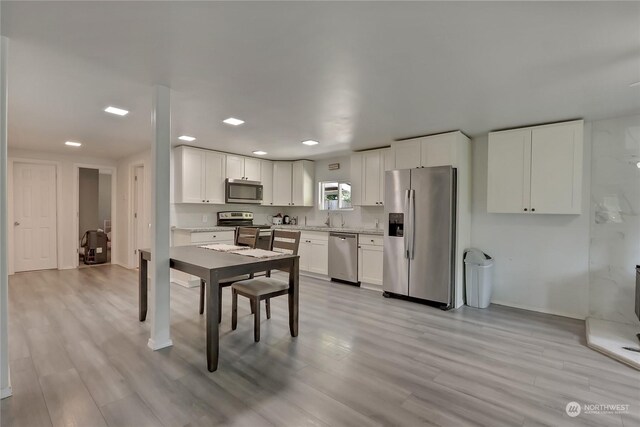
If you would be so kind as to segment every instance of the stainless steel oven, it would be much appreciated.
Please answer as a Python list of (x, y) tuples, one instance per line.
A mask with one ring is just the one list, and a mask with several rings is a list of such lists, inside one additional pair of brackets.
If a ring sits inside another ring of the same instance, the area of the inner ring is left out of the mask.
[(225, 197), (226, 203), (257, 204), (261, 204), (263, 197), (263, 187), (259, 181), (254, 181), (238, 179), (227, 179), (226, 182)]

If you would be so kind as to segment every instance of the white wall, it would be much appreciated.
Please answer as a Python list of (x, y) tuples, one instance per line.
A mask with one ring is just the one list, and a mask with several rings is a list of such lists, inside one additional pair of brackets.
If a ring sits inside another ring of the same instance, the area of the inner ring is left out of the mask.
[[(78, 242), (77, 238), (78, 234), (75, 223), (76, 211), (75, 213), (76, 202), (74, 198), (74, 188), (76, 188), (76, 164), (108, 166), (116, 167), (116, 162), (109, 159), (86, 157), (76, 153), (59, 154), (17, 149), (9, 149), (8, 157), (10, 162), (17, 160), (33, 160), (59, 163), (58, 177), (62, 190), (57, 196), (58, 208), (58, 247), (60, 252), (58, 268), (63, 269), (74, 268), (77, 260), (77, 254), (76, 250)], [(9, 200), (13, 200), (12, 177), (12, 170), (9, 170)], [(10, 244), (9, 255), (11, 264), (12, 258), (12, 234), (10, 228), (9, 238)], [(9, 211), (9, 222), (13, 223), (13, 213)], [(9, 271), (13, 274), (13, 268)]]
[(78, 216), (79, 227), (78, 232), (79, 238), (83, 237), (86, 231), (99, 228), (99, 169), (80, 168), (79, 173), (79, 178), (78, 193), (79, 197)]
[(144, 246), (148, 247), (150, 244), (149, 226), (150, 222), (151, 190), (151, 149), (144, 151), (122, 159), (118, 162), (117, 185), (117, 221), (115, 229), (117, 241), (119, 242), (118, 247), (112, 254), (112, 263), (116, 263), (127, 268), (135, 268), (135, 257), (133, 253), (133, 242), (131, 238), (133, 226), (131, 214), (133, 207), (133, 197), (132, 176), (135, 166), (144, 166), (144, 200), (145, 209), (143, 214), (144, 222), (147, 226), (143, 234)]
[[(635, 289), (635, 266), (640, 263), (640, 169), (635, 165), (640, 159), (640, 115), (607, 120), (595, 121), (592, 125), (592, 144), (591, 223), (589, 315), (607, 320), (636, 324), (640, 323), (634, 313)], [(617, 211), (614, 221), (607, 221), (602, 214), (607, 206), (609, 211)]]
[(111, 219), (112, 185), (112, 175), (105, 173), (99, 173), (98, 198), (99, 196), (98, 205), (98, 220), (99, 228), (104, 228), (104, 222)]
[(487, 193), (487, 168), (488, 138), (484, 136), (472, 139), (473, 163), (472, 235), (471, 244), (491, 255), (495, 260), (495, 270), (492, 302), (500, 304), (582, 319), (587, 316), (589, 304), (589, 216), (590, 160), (590, 124), (585, 124), (583, 198), (583, 213), (579, 215), (540, 215), (487, 213), (486, 205)]

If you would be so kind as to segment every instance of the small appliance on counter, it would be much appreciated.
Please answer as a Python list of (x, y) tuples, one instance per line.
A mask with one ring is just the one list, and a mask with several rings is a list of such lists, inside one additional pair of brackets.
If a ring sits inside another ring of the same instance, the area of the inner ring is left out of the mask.
[(281, 225), (283, 224), (283, 220), (282, 216), (279, 215), (281, 214), (275, 215), (277, 216), (272, 217), (272, 224), (275, 225)]
[(291, 223), (291, 217), (290, 219), (289, 215), (284, 215), (283, 220), (283, 224), (286, 225), (290, 225)]
[(239, 227), (237, 226), (259, 228), (260, 230), (257, 246), (258, 248), (267, 250), (269, 249), (271, 233), (270, 225), (253, 225), (254, 215), (252, 212), (236, 211), (223, 211), (217, 213), (217, 225), (220, 226)]

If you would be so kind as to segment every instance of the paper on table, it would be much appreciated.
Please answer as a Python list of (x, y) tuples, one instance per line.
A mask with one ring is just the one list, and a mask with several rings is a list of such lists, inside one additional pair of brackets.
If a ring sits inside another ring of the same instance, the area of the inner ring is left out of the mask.
[(265, 258), (283, 255), (283, 254), (279, 252), (271, 251), (260, 249), (248, 249), (244, 250), (239, 250), (229, 251), (232, 253), (249, 256), (257, 258)]
[(236, 251), (242, 250), (244, 248), (246, 249), (247, 247), (225, 244), (210, 244), (208, 245), (203, 245), (198, 247), (201, 248), (208, 249), (212, 250), (225, 252)]

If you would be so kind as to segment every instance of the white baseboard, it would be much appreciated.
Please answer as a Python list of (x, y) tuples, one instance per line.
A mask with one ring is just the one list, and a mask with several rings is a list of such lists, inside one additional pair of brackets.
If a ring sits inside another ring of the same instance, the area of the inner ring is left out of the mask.
[(167, 339), (166, 341), (162, 342), (155, 342), (151, 337), (148, 341), (148, 347), (155, 351), (155, 350), (159, 350), (168, 347), (173, 346), (173, 343), (171, 339)]
[(576, 319), (581, 320), (585, 320), (586, 315), (582, 315), (574, 313), (559, 311), (551, 310), (544, 308), (530, 306), (497, 300), (491, 300), (491, 304), (501, 305), (520, 309), (542, 313), (554, 315)]
[(9, 386), (1, 390), (0, 391), (0, 399), (4, 399), (8, 397), (12, 396), (12, 388), (13, 387)]
[(360, 282), (360, 287), (366, 289), (381, 292), (383, 292), (383, 288), (382, 285), (372, 284), (365, 282)]
[(186, 281), (174, 278), (171, 278), (171, 283), (187, 288), (192, 288), (197, 287), (200, 285), (200, 281), (198, 280)]

